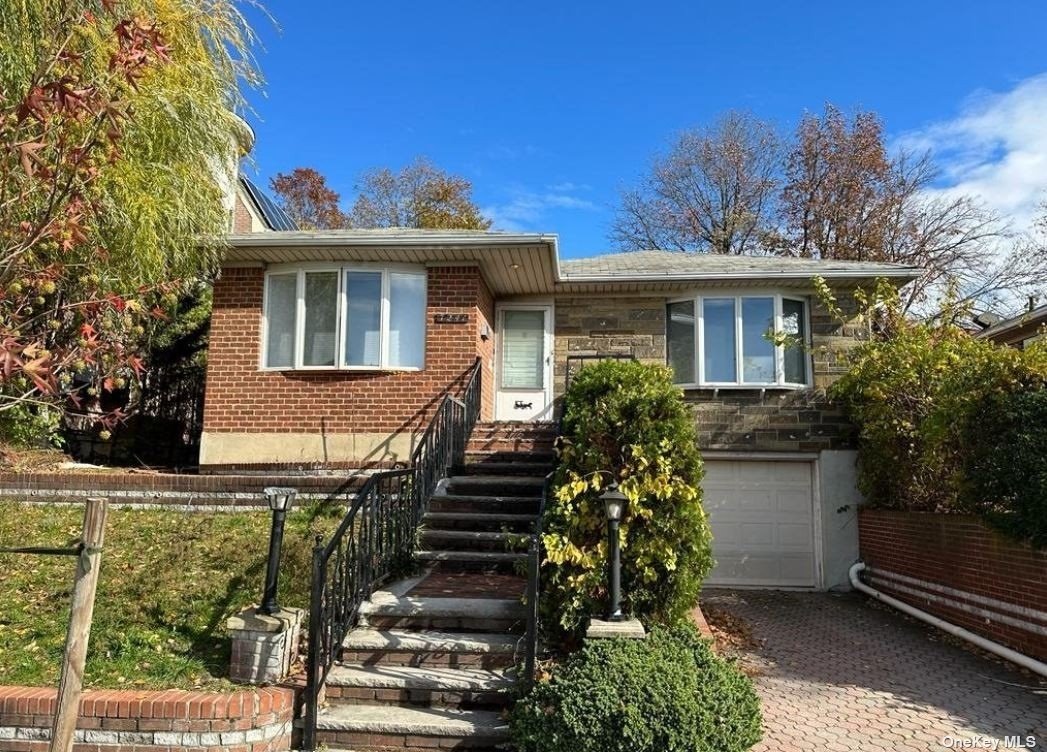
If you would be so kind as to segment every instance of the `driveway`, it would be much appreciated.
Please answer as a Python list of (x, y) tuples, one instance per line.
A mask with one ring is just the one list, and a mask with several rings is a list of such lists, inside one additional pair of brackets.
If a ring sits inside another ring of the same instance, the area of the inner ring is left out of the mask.
[(733, 648), (752, 677), (762, 701), (765, 727), (764, 740), (754, 749), (760, 752), (793, 752), (797, 750), (885, 750), (1008, 749), (1005, 739), (1034, 737), (1037, 750), (1047, 748), (1047, 682), (965, 648), (936, 630), (856, 594), (842, 594), (709, 590), (703, 594), (702, 604), (714, 624), (726, 614), (751, 628), (752, 638)]

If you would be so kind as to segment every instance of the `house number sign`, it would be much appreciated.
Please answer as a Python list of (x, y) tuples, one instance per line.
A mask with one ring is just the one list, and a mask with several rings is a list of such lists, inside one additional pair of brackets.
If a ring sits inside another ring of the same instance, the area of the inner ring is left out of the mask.
[(434, 315), (434, 322), (438, 324), (463, 324), (468, 323), (468, 314), (464, 313), (439, 313)]

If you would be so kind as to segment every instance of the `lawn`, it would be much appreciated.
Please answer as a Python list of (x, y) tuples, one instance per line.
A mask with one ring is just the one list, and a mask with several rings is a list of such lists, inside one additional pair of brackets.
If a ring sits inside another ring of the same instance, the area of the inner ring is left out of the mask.
[[(129, 509), (111, 506), (108, 521), (84, 686), (112, 688), (231, 688), (227, 677), (230, 646), (225, 627), (225, 618), (259, 599), (263, 580), (270, 519), (268, 511), (226, 513)], [(63, 650), (75, 560), (70, 557), (0, 554), (0, 684), (56, 685)], [(61, 546), (74, 544), (79, 539), (83, 505), (49, 505), (0, 502), (0, 546)], [(332, 531), (339, 518), (305, 507), (289, 515), (281, 566), (280, 605), (305, 607), (308, 601), (311, 552), (315, 533)]]

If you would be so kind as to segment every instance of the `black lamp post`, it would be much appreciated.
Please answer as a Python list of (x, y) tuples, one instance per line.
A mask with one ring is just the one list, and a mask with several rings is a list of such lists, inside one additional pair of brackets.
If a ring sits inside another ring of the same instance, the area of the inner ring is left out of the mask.
[(262, 600), (258, 610), (262, 614), (272, 615), (282, 610), (276, 601), (280, 554), (287, 511), (291, 508), (296, 494), (296, 489), (280, 487), (266, 487), (263, 491), (268, 503), (269, 507), (273, 511), (266, 576)]
[(620, 577), (620, 546), (619, 525), (624, 509), (626, 497), (618, 488), (617, 484), (611, 483), (601, 495), (605, 508), (608, 525), (609, 556), (608, 561), (610, 588), (610, 601), (607, 620), (614, 622), (622, 621), (624, 617), (620, 605), (621, 594)]

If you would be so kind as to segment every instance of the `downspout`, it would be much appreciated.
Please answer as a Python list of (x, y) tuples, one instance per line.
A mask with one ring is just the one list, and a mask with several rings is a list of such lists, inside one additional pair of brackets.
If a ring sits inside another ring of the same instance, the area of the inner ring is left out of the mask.
[(1047, 677), (1047, 664), (1025, 655), (930, 614), (872, 588), (860, 579), (860, 573), (866, 569), (866, 563), (859, 561), (849, 569), (849, 581), (854, 588), (909, 615), (976, 646), (1025, 668), (1043, 677)]

